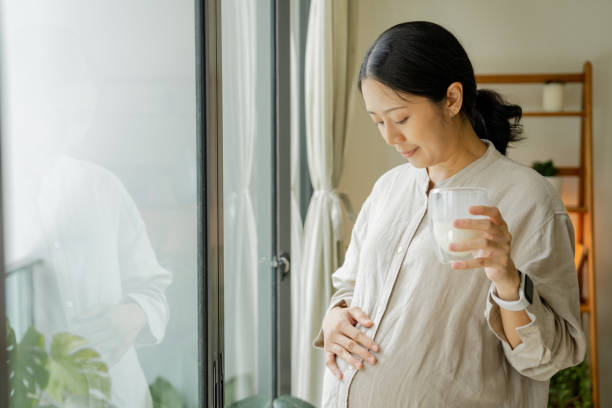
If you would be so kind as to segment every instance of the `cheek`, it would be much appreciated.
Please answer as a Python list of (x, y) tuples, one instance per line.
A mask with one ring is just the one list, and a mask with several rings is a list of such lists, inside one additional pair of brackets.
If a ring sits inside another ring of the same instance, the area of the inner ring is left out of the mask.
[(420, 137), (415, 142), (415, 144), (419, 145), (421, 151), (418, 157), (419, 167), (432, 166), (439, 162), (445, 156), (446, 144), (444, 138), (438, 134), (430, 131), (420, 133)]

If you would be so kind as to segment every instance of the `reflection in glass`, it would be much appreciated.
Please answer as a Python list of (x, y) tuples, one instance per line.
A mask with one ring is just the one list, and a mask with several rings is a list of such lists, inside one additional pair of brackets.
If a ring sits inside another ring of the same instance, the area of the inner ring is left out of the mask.
[(61, 1), (2, 0), (2, 111), (3, 196), (7, 269), (6, 287), (10, 366), (13, 374), (11, 407), (38, 406), (149, 408), (171, 400), (179, 407), (197, 407), (197, 241), (194, 2), (177, 2), (170, 10), (164, 0), (138, 0), (124, 4)]

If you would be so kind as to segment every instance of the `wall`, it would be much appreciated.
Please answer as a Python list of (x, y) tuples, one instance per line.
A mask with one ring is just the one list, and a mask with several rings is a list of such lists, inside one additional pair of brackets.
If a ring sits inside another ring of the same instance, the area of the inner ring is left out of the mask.
[[(383, 30), (397, 23), (413, 20), (429, 20), (445, 26), (459, 38), (471, 59), (476, 73), (535, 72), (581, 72), (584, 61), (591, 60), (594, 71), (593, 98), (594, 154), (595, 238), (598, 309), (599, 366), (601, 406), (612, 406), (612, 315), (612, 301), (607, 295), (612, 289), (612, 251), (606, 251), (607, 243), (612, 241), (612, 217), (606, 211), (612, 202), (612, 119), (612, 40), (612, 27), (608, 24), (612, 12), (612, 2), (602, 0), (583, 3), (572, 1), (544, 1), (534, 2), (523, 0), (508, 2), (468, 0), (462, 2), (382, 0), (377, 1), (353, 0), (350, 9), (349, 71), (350, 85), (347, 119), (347, 138), (345, 150), (345, 166), (339, 188), (348, 194), (356, 210), (360, 208), (376, 179), (389, 168), (404, 163), (404, 159), (385, 143), (365, 111), (363, 101), (356, 86), (358, 71), (366, 50)], [(510, 153), (511, 157), (527, 164), (536, 159), (554, 158), (560, 165), (575, 165), (574, 150), (577, 146), (579, 123), (574, 117), (555, 120), (530, 118), (524, 121), (527, 141)], [(525, 102), (526, 108), (539, 102), (539, 88), (501, 88), (510, 100)], [(568, 87), (568, 107), (579, 102), (579, 89)], [(563, 196), (570, 199), (574, 185), (569, 181), (564, 184)], [(347, 241), (353, 224), (347, 220), (344, 227)], [(554, 144), (554, 154), (547, 149)]]

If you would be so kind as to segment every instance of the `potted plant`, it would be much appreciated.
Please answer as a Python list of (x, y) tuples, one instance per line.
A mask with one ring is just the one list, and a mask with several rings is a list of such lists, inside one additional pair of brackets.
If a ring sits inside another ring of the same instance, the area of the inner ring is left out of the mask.
[(49, 346), (46, 346), (44, 336), (31, 325), (19, 341), (7, 318), (6, 321), (7, 332), (6, 345), (7, 365), (9, 373), (9, 408), (41, 408), (83, 406), (89, 404), (101, 408), (117, 408), (111, 401), (111, 379), (108, 372), (108, 368), (97, 351), (87, 346), (87, 341), (81, 337), (66, 332), (54, 333)]
[(561, 178), (556, 177), (559, 172), (559, 170), (554, 164), (552, 160), (549, 160), (544, 162), (534, 162), (532, 166), (534, 170), (535, 170), (543, 176), (556, 188), (559, 193), (561, 193), (561, 186), (562, 182)]
[(593, 407), (591, 380), (587, 363), (584, 360), (580, 365), (567, 368), (559, 372), (552, 377), (550, 383), (548, 408), (589, 408)]

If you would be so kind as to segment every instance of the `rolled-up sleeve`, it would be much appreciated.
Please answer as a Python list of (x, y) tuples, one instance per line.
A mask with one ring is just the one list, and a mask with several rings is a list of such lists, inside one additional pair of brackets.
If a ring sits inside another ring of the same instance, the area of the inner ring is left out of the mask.
[(118, 251), (123, 297), (123, 302), (134, 302), (142, 308), (147, 320), (145, 328), (140, 332), (135, 341), (136, 345), (148, 345), (160, 343), (164, 337), (169, 318), (169, 310), (165, 292), (172, 279), (172, 273), (160, 266), (148, 237), (145, 225), (135, 204), (123, 187), (119, 186), (121, 190), (121, 204)]
[(580, 363), (584, 358), (586, 350), (586, 340), (581, 324), (578, 283), (574, 260), (574, 233), (571, 221), (566, 213), (556, 213), (525, 239), (518, 243), (519, 248), (514, 259), (518, 269), (529, 276), (534, 283), (533, 302), (526, 310), (532, 322), (515, 329), (522, 342), (513, 350), (505, 337), (499, 307), (490, 296), (490, 290), (487, 298), (485, 315), (489, 328), (501, 342), (507, 360), (513, 368), (523, 375), (538, 381), (547, 381), (560, 370)]
[[(351, 237), (344, 259), (343, 265), (332, 274), (332, 284), (335, 290), (328, 307), (327, 311), (337, 306), (350, 306), (352, 299), (359, 263), (359, 259), (363, 240), (366, 233), (368, 221), (368, 216), (373, 198), (371, 193), (366, 199), (360, 211), (352, 230)], [(324, 342), (322, 329), (320, 329), (318, 334), (313, 341), (313, 346), (317, 348), (323, 348)]]

